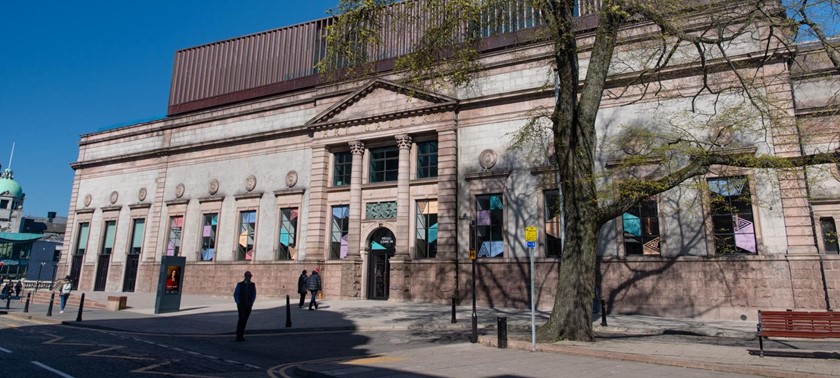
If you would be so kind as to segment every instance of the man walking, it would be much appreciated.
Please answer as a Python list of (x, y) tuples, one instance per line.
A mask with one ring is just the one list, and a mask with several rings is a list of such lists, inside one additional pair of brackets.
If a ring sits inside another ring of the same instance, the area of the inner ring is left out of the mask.
[(250, 271), (246, 271), (244, 274), (244, 280), (236, 285), (234, 296), (238, 311), (238, 320), (236, 332), (236, 341), (245, 341), (244, 337), (244, 333), (248, 319), (251, 313), (256, 297), (256, 289), (255, 284), (251, 281), (252, 275)]
[(318, 308), (318, 304), (316, 300), (317, 293), (322, 289), (321, 284), (321, 278), (319, 274), (320, 270), (319, 268), (315, 268), (310, 275), (307, 280), (307, 288), (310, 292), (311, 298), (309, 306), (309, 311), (313, 311), (313, 304), (316, 310)]
[(299, 308), (302, 308), (304, 304), (307, 291), (307, 271), (303, 270), (298, 280), (298, 292), (300, 296)]

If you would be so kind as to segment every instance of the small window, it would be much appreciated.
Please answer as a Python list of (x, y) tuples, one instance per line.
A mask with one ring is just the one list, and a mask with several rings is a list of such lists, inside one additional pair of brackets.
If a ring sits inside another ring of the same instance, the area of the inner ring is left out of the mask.
[(825, 252), (827, 254), (836, 254), (840, 253), (840, 245), (838, 245), (838, 239), (836, 227), (835, 222), (833, 217), (821, 217), (820, 222)]
[(7, 208), (9, 204), (9, 200), (0, 200), (0, 209), (7, 209)]
[(390, 146), (388, 147), (371, 149), (369, 182), (372, 183), (381, 182), (396, 181), (398, 177), (399, 154), (399, 150), (397, 146)]
[(423, 178), (438, 177), (438, 141), (429, 141), (427, 142), (422, 142), (417, 144), (417, 178)]
[(658, 218), (658, 209), (655, 197), (651, 197), (641, 201), (635, 206), (623, 214), (622, 222), (625, 255), (660, 255), (660, 238)]
[(346, 257), (348, 250), (349, 216), (349, 206), (347, 205), (332, 206), (332, 220), (331, 227), (330, 250), (330, 259), (340, 259)]
[(284, 208), (280, 210), (280, 223), (277, 260), (296, 260), (296, 239), (298, 220), (298, 208)]
[(236, 259), (240, 261), (252, 261), (254, 256), (255, 240), (256, 212), (255, 210), (240, 211), (240, 223), (238, 241), (237, 254)]
[(333, 186), (345, 186), (350, 185), (352, 172), (352, 154), (349, 152), (335, 153), (334, 156)]
[(106, 221), (105, 226), (105, 232), (103, 238), (103, 243), (100, 252), (101, 255), (110, 255), (113, 251), (115, 241), (116, 227), (116, 221), (110, 220), (112, 221)]
[(134, 255), (139, 255), (141, 252), (145, 226), (145, 218), (133, 219), (131, 242), (130, 248), (128, 253)]
[(179, 256), (180, 252), (182, 232), (184, 223), (184, 216), (174, 216), (170, 218), (168, 239), (166, 252), (166, 256)]
[(415, 245), (417, 258), (435, 258), (437, 250), (438, 222), (437, 218), (438, 214), (438, 202), (435, 200), (417, 201), (416, 238)]
[(742, 176), (708, 179), (710, 193), (712, 225), (716, 254), (738, 253), (757, 254), (757, 249), (752, 202), (748, 179)]
[(545, 224), (545, 255), (551, 257), (560, 257), (562, 250), (562, 228), (559, 190), (549, 190), (544, 192)]
[(89, 223), (79, 223), (79, 232), (77, 238), (76, 244), (76, 248), (74, 252), (74, 256), (84, 256), (88, 242), (89, 232)]
[(201, 261), (213, 261), (215, 257), (216, 243), (216, 235), (218, 224), (218, 213), (205, 213), (202, 217), (203, 221), (202, 228), (202, 235), (200, 253), (200, 257)]
[(478, 257), (503, 257), (504, 248), (503, 231), (503, 201), (502, 194), (492, 194), (490, 195), (482, 195), (476, 196), (476, 235), (477, 251)]

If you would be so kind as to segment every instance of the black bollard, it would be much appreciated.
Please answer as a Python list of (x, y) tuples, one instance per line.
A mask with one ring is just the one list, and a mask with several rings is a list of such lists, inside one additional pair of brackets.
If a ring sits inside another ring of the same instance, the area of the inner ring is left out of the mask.
[(82, 293), (80, 299), (80, 303), (76, 320), (77, 322), (81, 322), (82, 320), (82, 315), (84, 304), (85, 297), (85, 293)]
[(607, 319), (606, 321), (607, 312), (605, 302), (605, 300), (601, 299), (600, 301), (601, 322), (601, 326), (607, 326)]
[(292, 326), (291, 315), (290, 301), (290, 297), (288, 294), (286, 297), (286, 322), (285, 327), (288, 328)]
[(30, 300), (31, 293), (27, 293), (27, 296), (23, 313), (27, 313), (29, 312), (29, 308)]
[(503, 349), (507, 349), (507, 321), (506, 317), (497, 317), (498, 341), (498, 348)]
[(451, 319), (451, 323), (453, 324), (457, 323), (456, 316), (456, 298), (453, 297), (452, 300)]
[(47, 312), (46, 316), (52, 316), (53, 305), (55, 294), (55, 292), (52, 292), (50, 298)]

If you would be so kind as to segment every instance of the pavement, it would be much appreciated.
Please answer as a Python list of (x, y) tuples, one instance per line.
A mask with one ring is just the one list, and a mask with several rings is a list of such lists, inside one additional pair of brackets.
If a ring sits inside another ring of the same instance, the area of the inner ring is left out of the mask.
[[(840, 376), (840, 341), (778, 340), (765, 341), (765, 358), (757, 356), (758, 342), (755, 336), (756, 324), (754, 320), (734, 321), (673, 318), (634, 315), (608, 315), (607, 326), (602, 326), (600, 317), (592, 316), (596, 342), (577, 342), (531, 343), (531, 315), (529, 309), (491, 308), (478, 307), (477, 311), (478, 343), (493, 352), (493, 358), (482, 362), (481, 368), (492, 371), (522, 363), (522, 351), (594, 358), (643, 362), (670, 366), (710, 370), (719, 372), (774, 377), (813, 377)], [(452, 323), (452, 306), (437, 304), (358, 300), (321, 300), (319, 310), (299, 309), (293, 297), (288, 313), (285, 298), (258, 298), (248, 324), (246, 336), (318, 330), (393, 331), (463, 331), (466, 339), (471, 333), (471, 306), (456, 306), (456, 323)], [(0, 314), (47, 324), (62, 324), (144, 334), (227, 335), (233, 338), (237, 316), (236, 307), (231, 297), (182, 295), (179, 311), (155, 314), (155, 294), (145, 293), (86, 292), (86, 300), (105, 304), (108, 296), (127, 295), (127, 309), (116, 311), (88, 307), (83, 309), (80, 322), (78, 308), (69, 306), (62, 315), (56, 305), (51, 316), (46, 316), (47, 304), (31, 304), (28, 312), (24, 312), (25, 302), (12, 300), (7, 311), (0, 303)], [(417, 367), (417, 358), (377, 356), (361, 363), (357, 360), (322, 362), (318, 364), (297, 366), (298, 375), (317, 377), (353, 377), (394, 376), (395, 371), (411, 371)], [(464, 357), (454, 351), (427, 355), (438, 368), (462, 366)], [(498, 319), (505, 317), (507, 328), (507, 349), (499, 349)], [(534, 317), (537, 325), (544, 323), (550, 314), (539, 310)]]

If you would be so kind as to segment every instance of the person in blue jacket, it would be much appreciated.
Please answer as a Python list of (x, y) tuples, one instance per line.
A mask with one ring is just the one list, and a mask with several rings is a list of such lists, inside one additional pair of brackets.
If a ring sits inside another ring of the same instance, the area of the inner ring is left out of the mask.
[(256, 298), (256, 289), (255, 284), (251, 281), (252, 275), (250, 271), (246, 271), (244, 274), (244, 280), (237, 284), (233, 296), (238, 308), (238, 322), (236, 332), (236, 341), (245, 341), (244, 334), (247, 322), (252, 310), (252, 308)]

